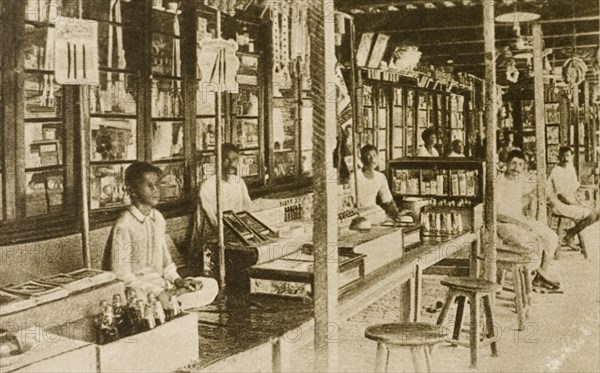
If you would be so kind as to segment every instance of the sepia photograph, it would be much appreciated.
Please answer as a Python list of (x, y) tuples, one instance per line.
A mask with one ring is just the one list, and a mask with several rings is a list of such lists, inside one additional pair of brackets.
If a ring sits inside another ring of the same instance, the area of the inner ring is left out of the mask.
[(0, 372), (70, 373), (355, 372), (600, 372), (600, 0), (0, 0)]

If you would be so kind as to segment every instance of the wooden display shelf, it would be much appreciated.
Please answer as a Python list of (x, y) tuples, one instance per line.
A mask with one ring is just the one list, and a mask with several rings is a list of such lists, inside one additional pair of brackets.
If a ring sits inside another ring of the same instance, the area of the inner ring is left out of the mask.
[(142, 373), (174, 371), (191, 363), (199, 358), (199, 341), (197, 319), (197, 314), (183, 314), (153, 329), (101, 345), (96, 343), (96, 332), (95, 317), (88, 317), (52, 328), (51, 332), (63, 337), (86, 343), (92, 343), (95, 348), (95, 361), (98, 367), (98, 372), (138, 372)]

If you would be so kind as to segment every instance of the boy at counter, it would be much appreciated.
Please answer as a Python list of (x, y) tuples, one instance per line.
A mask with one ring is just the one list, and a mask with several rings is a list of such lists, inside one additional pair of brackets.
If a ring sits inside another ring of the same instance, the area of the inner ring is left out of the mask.
[[(361, 147), (361, 161), (363, 165), (362, 169), (358, 170), (358, 177), (357, 175), (358, 187), (357, 204), (359, 208), (367, 208), (372, 207), (378, 204), (386, 212), (387, 216), (395, 221), (399, 221), (401, 215), (396, 205), (388, 185), (388, 181), (383, 173), (377, 171), (379, 159), (376, 147), (370, 144)], [(350, 177), (350, 184), (351, 188), (355, 188), (354, 175)]]
[(535, 263), (540, 263), (533, 281), (533, 286), (555, 290), (560, 289), (560, 283), (551, 277), (549, 273), (550, 266), (558, 246), (558, 236), (545, 224), (527, 218), (524, 214), (524, 210), (521, 196), (534, 192), (535, 183), (528, 181), (524, 172), (526, 166), (525, 155), (521, 150), (511, 150), (507, 156), (507, 169), (498, 179), (495, 185), (497, 192), (497, 234), (501, 240), (511, 246), (502, 246), (502, 250), (509, 251), (515, 251), (528, 257)]
[(161, 295), (164, 291), (174, 288), (184, 288), (196, 292), (197, 299), (194, 303), (198, 306), (210, 304), (215, 298), (218, 292), (218, 286), (215, 280), (211, 278), (181, 278), (173, 261), (168, 246), (169, 241), (166, 231), (166, 222), (162, 214), (154, 207), (159, 203), (160, 195), (159, 184), (163, 173), (159, 168), (148, 162), (134, 162), (125, 170), (125, 183), (131, 200), (131, 204), (114, 223), (104, 255), (103, 262), (104, 269), (116, 272), (118, 279), (122, 280), (127, 288), (131, 288), (136, 291), (139, 298), (146, 299), (148, 294)]

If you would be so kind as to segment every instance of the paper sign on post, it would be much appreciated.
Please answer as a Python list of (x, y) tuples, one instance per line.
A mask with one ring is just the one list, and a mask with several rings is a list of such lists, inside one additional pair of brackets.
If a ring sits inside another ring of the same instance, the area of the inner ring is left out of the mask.
[(203, 91), (218, 92), (230, 92), (237, 93), (238, 89), (238, 84), (236, 81), (236, 77), (239, 66), (239, 60), (236, 54), (238, 46), (234, 40), (225, 40), (221, 38), (213, 39), (204, 38), (200, 43), (201, 51), (197, 61), (201, 71), (201, 88)]
[(65, 19), (56, 22), (54, 33), (54, 53), (55, 79), (58, 84), (63, 85), (99, 85), (98, 48), (98, 25), (95, 21), (80, 19)]

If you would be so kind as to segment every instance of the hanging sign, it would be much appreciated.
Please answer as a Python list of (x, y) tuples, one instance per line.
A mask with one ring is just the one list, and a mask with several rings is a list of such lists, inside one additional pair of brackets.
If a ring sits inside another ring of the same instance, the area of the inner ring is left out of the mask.
[(238, 46), (236, 42), (232, 39), (226, 40), (219, 38), (215, 39), (205, 38), (200, 42), (201, 52), (198, 58), (198, 64), (201, 71), (201, 90), (212, 92), (229, 92), (238, 93), (238, 84), (235, 80), (240, 63), (236, 53)]
[(98, 26), (97, 22), (85, 19), (70, 19), (56, 22), (54, 33), (54, 56), (55, 78), (56, 82), (61, 85), (99, 85), (98, 47)]

